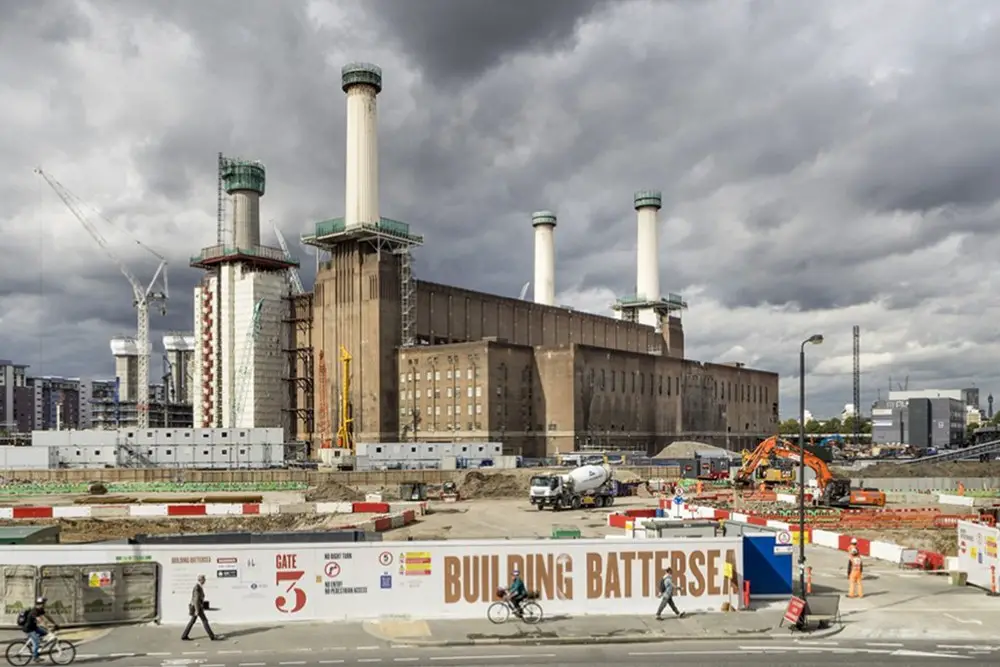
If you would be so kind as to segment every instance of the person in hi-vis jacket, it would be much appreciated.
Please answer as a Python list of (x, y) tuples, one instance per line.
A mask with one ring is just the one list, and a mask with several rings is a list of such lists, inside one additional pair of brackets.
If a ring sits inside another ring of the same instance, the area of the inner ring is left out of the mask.
[(849, 592), (847, 597), (852, 598), (856, 597), (859, 598), (863, 597), (863, 585), (862, 581), (863, 575), (863, 562), (857, 547), (851, 547), (848, 565)]

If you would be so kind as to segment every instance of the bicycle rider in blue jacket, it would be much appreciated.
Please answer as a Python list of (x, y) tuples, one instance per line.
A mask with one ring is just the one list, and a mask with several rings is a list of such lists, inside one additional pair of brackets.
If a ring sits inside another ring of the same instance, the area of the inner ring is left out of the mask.
[(518, 569), (514, 569), (512, 573), (513, 578), (510, 586), (508, 589), (508, 599), (514, 609), (515, 614), (519, 616), (523, 614), (521, 607), (521, 603), (527, 596), (527, 590), (523, 580)]

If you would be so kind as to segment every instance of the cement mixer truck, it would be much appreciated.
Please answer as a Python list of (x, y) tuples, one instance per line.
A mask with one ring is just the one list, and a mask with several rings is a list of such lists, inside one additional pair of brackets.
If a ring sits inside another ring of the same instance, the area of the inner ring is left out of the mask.
[(529, 496), (530, 502), (540, 510), (550, 507), (555, 511), (566, 509), (578, 509), (585, 505), (599, 508), (611, 506), (614, 500), (615, 492), (612, 468), (606, 465), (586, 465), (577, 468), (566, 474), (544, 474), (536, 475), (531, 478)]

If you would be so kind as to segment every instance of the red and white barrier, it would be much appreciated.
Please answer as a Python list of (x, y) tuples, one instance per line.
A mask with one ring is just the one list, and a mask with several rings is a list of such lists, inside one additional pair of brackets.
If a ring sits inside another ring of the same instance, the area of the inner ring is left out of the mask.
[(0, 507), (0, 520), (19, 520), (65, 518), (183, 518), (215, 516), (246, 516), (283, 513), (310, 514), (368, 514), (401, 515), (407, 511), (422, 515), (426, 513), (427, 503), (345, 502), (320, 502), (294, 505), (283, 505), (263, 503), (156, 504), (36, 506), (16, 506)]

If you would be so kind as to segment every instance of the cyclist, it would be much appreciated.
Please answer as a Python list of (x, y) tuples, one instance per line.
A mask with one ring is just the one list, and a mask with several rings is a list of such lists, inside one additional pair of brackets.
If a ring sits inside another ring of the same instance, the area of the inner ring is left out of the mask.
[(28, 636), (32, 644), (33, 658), (34, 662), (43, 662), (39, 655), (40, 646), (44, 637), (49, 634), (49, 630), (38, 622), (43, 619), (51, 623), (55, 629), (55, 624), (47, 617), (44, 606), (48, 599), (44, 597), (40, 597), (36, 599), (34, 607), (26, 613), (24, 623), (21, 627), (22, 631)]
[(523, 617), (523, 611), (521, 607), (521, 603), (527, 596), (527, 590), (522, 578), (518, 569), (514, 569), (512, 573), (512, 581), (507, 593), (507, 598), (514, 610), (515, 615), (519, 617)]

